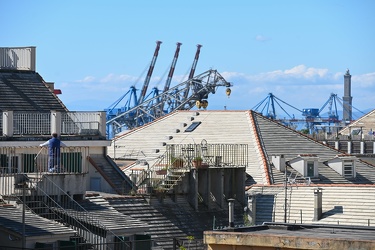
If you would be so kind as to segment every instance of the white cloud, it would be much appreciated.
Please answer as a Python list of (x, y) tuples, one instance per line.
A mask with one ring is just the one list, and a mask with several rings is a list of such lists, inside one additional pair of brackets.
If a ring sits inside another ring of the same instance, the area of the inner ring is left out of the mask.
[(255, 38), (255, 40), (262, 42), (264, 42), (269, 40), (271, 39), (262, 35), (257, 35)]
[(88, 76), (84, 77), (84, 78), (80, 80), (76, 80), (76, 82), (80, 82), (84, 83), (93, 82), (95, 79), (95, 77), (91, 76)]
[(365, 88), (368, 87), (375, 87), (375, 72), (372, 73), (371, 73), (360, 75), (352, 76), (352, 83), (354, 83), (355, 82), (357, 86)]
[(100, 79), (100, 82), (105, 83), (110, 83), (127, 82), (133, 82), (137, 81), (137, 78), (133, 76), (125, 75), (116, 75), (112, 73), (111, 73), (106, 76)]

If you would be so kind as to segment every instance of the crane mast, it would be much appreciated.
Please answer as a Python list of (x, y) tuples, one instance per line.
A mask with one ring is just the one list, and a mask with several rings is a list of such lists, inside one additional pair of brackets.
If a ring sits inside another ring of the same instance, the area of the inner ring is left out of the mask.
[(160, 47), (161, 41), (156, 41), (157, 45), (151, 62), (146, 78), (144, 83), (143, 86), (141, 93), (138, 100), (138, 104), (142, 103), (144, 100), (148, 87), (153, 71), (158, 55), (158, 54)]
[[(197, 44), (197, 49), (194, 60), (192, 66), (192, 68), (191, 68), (188, 80), (192, 79), (194, 76), (194, 75), (196, 68), (199, 57), (200, 52), (200, 48), (203, 46), (199, 44)], [(189, 91), (189, 83), (187, 83), (185, 93), (184, 91), (183, 97), (186, 99), (188, 97)]]
[(175, 50), (174, 58), (172, 62), (170, 70), (164, 87), (164, 91), (162, 92), (165, 92), (169, 90), (170, 85), (174, 72), (177, 61), (179, 55), (180, 47), (183, 44), (179, 42), (177, 44), (176, 52)]

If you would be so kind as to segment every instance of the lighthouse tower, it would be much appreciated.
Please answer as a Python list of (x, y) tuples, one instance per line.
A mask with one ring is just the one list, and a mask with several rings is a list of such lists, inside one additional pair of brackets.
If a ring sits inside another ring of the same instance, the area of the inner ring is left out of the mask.
[(348, 68), (344, 77), (344, 87), (343, 106), (343, 121), (346, 123), (350, 123), (352, 119), (352, 105), (351, 86), (351, 76)]

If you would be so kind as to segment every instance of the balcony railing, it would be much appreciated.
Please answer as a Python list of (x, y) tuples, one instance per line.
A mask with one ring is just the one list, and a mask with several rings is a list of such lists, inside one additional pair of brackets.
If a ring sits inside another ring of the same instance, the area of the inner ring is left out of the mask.
[(57, 112), (53, 111), (44, 113), (32, 112), (19, 112), (7, 111), (2, 113), (0, 120), (0, 136), (12, 137), (15, 136), (39, 136), (50, 135), (54, 132), (63, 135), (78, 135), (105, 136), (106, 126), (105, 121), (105, 112)]
[[(43, 148), (37, 147), (0, 147), (0, 173), (45, 173), (50, 172), (48, 164), (49, 161), (48, 156), (48, 149), (44, 147)], [(89, 155), (89, 147), (62, 147), (60, 153), (60, 165), (55, 169), (60, 173), (88, 173), (88, 162), (83, 160)]]
[(153, 171), (170, 168), (185, 168), (190, 169), (195, 166), (195, 162), (200, 161), (203, 165), (211, 167), (243, 167), (248, 165), (248, 144), (167, 144), (166, 153), (150, 168)]

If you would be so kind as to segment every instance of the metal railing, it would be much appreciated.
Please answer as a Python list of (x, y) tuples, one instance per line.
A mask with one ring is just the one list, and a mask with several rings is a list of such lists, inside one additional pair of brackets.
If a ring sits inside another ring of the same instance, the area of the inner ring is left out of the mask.
[(219, 168), (226, 167), (246, 167), (248, 164), (248, 144), (212, 144), (203, 143), (199, 144), (166, 144), (166, 152), (157, 159), (152, 165), (147, 166), (147, 169), (139, 170), (134, 174), (136, 178), (135, 182), (137, 185), (146, 184), (154, 188), (161, 188), (164, 182), (168, 188), (172, 188), (184, 176), (185, 172), (189, 172), (193, 168), (204, 168), (215, 167)]
[(248, 165), (248, 144), (208, 144), (204, 143), (202, 144), (170, 144), (166, 145), (166, 154), (161, 161), (161, 165), (173, 168), (190, 168), (195, 167), (194, 162), (201, 161), (202, 163), (211, 167), (242, 167)]
[[(11, 116), (10, 114), (3, 116), (3, 113), (0, 113), (0, 129), (1, 133), (0, 136), (4, 136), (4, 132), (8, 136), (14, 136), (51, 135), (52, 132), (59, 132), (60, 130), (61, 135), (100, 135), (105, 136), (105, 119), (101, 118), (105, 115), (100, 112), (58, 112), (60, 119), (56, 119), (56, 112), (11, 112)], [(54, 129), (51, 125), (55, 125)]]
[[(0, 196), (4, 202), (15, 205), (20, 204), (24, 204), (26, 208), (34, 213), (51, 220), (57, 221), (74, 229), (83, 240), (84, 238), (84, 244), (89, 243), (90, 245), (103, 244), (107, 242), (109, 236), (117, 241), (125, 244), (123, 239), (112, 231), (105, 227), (98, 218), (93, 215), (78, 203), (70, 194), (66, 192), (52, 180), (50, 174), (40, 173), (35, 174), (15, 173), (6, 174), (1, 172), (0, 177), (2, 182)], [(102, 249), (112, 249), (110, 248), (104, 248), (104, 244)], [(110, 238), (110, 242), (114, 241)]]
[(375, 141), (375, 135), (371, 134), (361, 134), (353, 135), (331, 134), (323, 133), (320, 133), (316, 134), (309, 134), (308, 136), (316, 140), (321, 141), (329, 140), (348, 141), (352, 140), (353, 141)]

